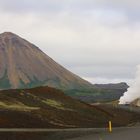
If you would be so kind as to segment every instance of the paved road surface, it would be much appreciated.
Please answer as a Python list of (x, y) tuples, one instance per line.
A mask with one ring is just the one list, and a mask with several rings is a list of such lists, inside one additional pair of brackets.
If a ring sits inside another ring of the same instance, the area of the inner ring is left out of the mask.
[(92, 128), (68, 129), (17, 129), (19, 128), (8, 129), (0, 128), (0, 140), (140, 140), (140, 128), (139, 126), (137, 127), (127, 127), (117, 128), (113, 128), (113, 132), (111, 133), (108, 132), (107, 129), (103, 128), (102, 129), (98, 128)]
[(88, 131), (99, 132), (106, 131), (106, 128), (76, 128), (62, 129), (52, 129), (38, 128), (0, 128), (0, 132), (72, 132), (72, 131), (76, 132), (83, 131), (83, 132)]
[(113, 130), (113, 132), (112, 133), (104, 132), (99, 132), (95, 134), (91, 134), (86, 136), (82, 136), (77, 138), (67, 139), (68, 140), (140, 140), (140, 127), (135, 127), (131, 128), (122, 128)]

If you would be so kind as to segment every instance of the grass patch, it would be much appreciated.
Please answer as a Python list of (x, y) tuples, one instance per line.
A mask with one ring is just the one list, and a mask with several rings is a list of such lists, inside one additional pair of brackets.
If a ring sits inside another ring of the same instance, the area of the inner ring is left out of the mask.
[(14, 110), (24, 111), (37, 110), (40, 108), (38, 107), (30, 107), (23, 104), (19, 102), (20, 103), (15, 103), (15, 104), (8, 102), (10, 103), (7, 103), (0, 101), (0, 108), (2, 108)]
[(66, 108), (64, 106), (61, 102), (55, 100), (49, 99), (45, 99), (47, 100), (42, 100), (42, 102), (52, 107), (63, 110), (68, 110), (72, 111), (72, 109)]

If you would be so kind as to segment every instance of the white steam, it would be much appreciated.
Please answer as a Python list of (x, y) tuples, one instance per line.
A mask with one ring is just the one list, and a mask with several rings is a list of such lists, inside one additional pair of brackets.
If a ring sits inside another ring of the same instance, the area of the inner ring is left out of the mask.
[(137, 68), (136, 76), (134, 80), (134, 81), (130, 87), (129, 89), (128, 87), (128, 91), (124, 93), (124, 95), (120, 98), (119, 103), (120, 104), (124, 104), (129, 103), (133, 101), (138, 98), (140, 98), (140, 65), (138, 65)]

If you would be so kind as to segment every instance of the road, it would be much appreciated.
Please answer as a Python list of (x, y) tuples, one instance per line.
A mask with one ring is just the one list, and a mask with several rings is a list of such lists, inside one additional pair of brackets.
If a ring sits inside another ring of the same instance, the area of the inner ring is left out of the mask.
[(140, 140), (140, 127), (138, 126), (136, 127), (131, 127), (113, 128), (113, 129), (112, 133), (108, 132), (109, 131), (105, 128), (87, 128), (69, 129), (28, 129), (22, 128), (24, 129), (14, 128), (10, 129), (0, 128), (0, 140), (9, 140), (7, 139), (14, 140), (16, 139), (21, 140)]
[(94, 134), (91, 134), (86, 136), (76, 137), (78, 138), (66, 139), (69, 140), (140, 140), (140, 127), (129, 127), (127, 128), (120, 128), (114, 129), (112, 133), (106, 132), (98, 132)]
[(38, 128), (0, 128), (0, 132), (70, 132), (75, 131), (73, 132), (77, 132), (81, 131), (79, 132), (84, 131), (82, 132), (88, 131), (99, 132), (104, 131), (107, 129), (105, 128), (76, 128), (62, 129), (52, 129)]

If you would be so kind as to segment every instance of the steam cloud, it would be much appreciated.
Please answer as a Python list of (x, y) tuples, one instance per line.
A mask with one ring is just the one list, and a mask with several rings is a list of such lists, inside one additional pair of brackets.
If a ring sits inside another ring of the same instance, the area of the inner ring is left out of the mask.
[(119, 103), (120, 104), (124, 104), (129, 103), (135, 100), (136, 99), (140, 98), (140, 65), (138, 65), (137, 68), (136, 76), (134, 80), (134, 81), (130, 87), (129, 89), (128, 87), (128, 91), (124, 93), (124, 95), (120, 98)]

